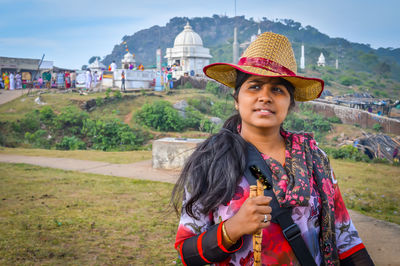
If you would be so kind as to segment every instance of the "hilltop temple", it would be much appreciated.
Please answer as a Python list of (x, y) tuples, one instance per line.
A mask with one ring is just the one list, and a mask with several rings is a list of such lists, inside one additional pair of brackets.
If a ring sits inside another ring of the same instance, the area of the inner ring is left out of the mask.
[(211, 56), (208, 48), (203, 47), (203, 43), (201, 37), (197, 33), (193, 31), (192, 27), (187, 23), (182, 32), (177, 35), (175, 39), (173, 48), (167, 48), (165, 57), (168, 61), (168, 65), (173, 66), (173, 77), (178, 78), (186, 73), (191, 76), (198, 75), (203, 75), (203, 71), (204, 66), (208, 65), (210, 60)]

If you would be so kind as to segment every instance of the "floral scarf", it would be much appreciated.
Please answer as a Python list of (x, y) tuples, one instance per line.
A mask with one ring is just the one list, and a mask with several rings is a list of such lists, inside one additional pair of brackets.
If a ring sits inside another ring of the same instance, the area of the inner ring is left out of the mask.
[(272, 172), (272, 176), (273, 190), (282, 208), (283, 207), (308, 206), (310, 197), (310, 179), (314, 176), (321, 199), (320, 236), (320, 248), (324, 258), (324, 265), (339, 265), (339, 261), (336, 243), (334, 208), (334, 190), (332, 182), (330, 165), (327, 156), (317, 147), (312, 135), (308, 133), (293, 133), (282, 130), (281, 135), (285, 138), (286, 152), (285, 164), (283, 166), (276, 160), (264, 154), (263, 157)]

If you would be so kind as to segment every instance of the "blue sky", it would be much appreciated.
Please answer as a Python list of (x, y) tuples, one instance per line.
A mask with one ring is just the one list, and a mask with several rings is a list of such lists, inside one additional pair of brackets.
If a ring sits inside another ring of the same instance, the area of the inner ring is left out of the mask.
[[(197, 17), (210, 16), (214, 14), (234, 16), (234, 0), (170, 0), (166, 1), (152, 0), (111, 0), (70, 0), (66, 1), (52, 0), (0, 0), (0, 56), (32, 58), (41, 58), (42, 54), (46, 55), (44, 60), (52, 60), (57, 67), (80, 68), (92, 55), (105, 56), (111, 52), (115, 44), (120, 43), (123, 35), (131, 35), (140, 30), (156, 25), (164, 26), (174, 16)], [(373, 48), (384, 47), (400, 48), (400, 20), (396, 19), (400, 10), (400, 0), (337, 0), (333, 1), (321, 0), (286, 0), (282, 1), (262, 0), (236, 0), (236, 15), (244, 15), (248, 18), (252, 17), (256, 20), (266, 17), (270, 20), (288, 18), (300, 22), (303, 26), (310, 25), (332, 37), (342, 37), (354, 42), (370, 44)]]

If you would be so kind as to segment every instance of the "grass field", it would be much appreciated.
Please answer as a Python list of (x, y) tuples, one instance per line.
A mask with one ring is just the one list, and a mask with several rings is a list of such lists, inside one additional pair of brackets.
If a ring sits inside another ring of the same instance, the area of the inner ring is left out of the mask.
[(64, 171), (20, 164), (0, 164), (0, 250), (0, 265), (35, 265), (39, 264), (52, 265), (173, 265), (177, 258), (177, 254), (173, 247), (178, 220), (174, 212), (167, 208), (172, 184), (133, 180), (132, 179)]
[(374, 217), (383, 220), (400, 224), (400, 167), (386, 164), (377, 164), (339, 160), (331, 160), (332, 167), (338, 180), (342, 195), (345, 201), (347, 208), (356, 210), (366, 215)]
[[(400, 224), (400, 167), (386, 164), (366, 163), (331, 159), (331, 164), (339, 183), (343, 197), (346, 203), (347, 207), (376, 218)], [(77, 151), (67, 151), (36, 149), (10, 148), (0, 148), (0, 154), (11, 154), (31, 156), (44, 156), (51, 157), (80, 159), (98, 161), (121, 164), (130, 163), (151, 159), (151, 151), (111, 152), (95, 151), (91, 150)]]
[(107, 152), (95, 150), (75, 150), (69, 151), (57, 150), (35, 149), (13, 148), (8, 148), (0, 147), (0, 154), (9, 154), (31, 156), (38, 156), (58, 158), (66, 158), (86, 160), (106, 162), (117, 164), (127, 164), (145, 160), (150, 160), (152, 157), (152, 151), (137, 151), (115, 152)]
[[(8, 164), (0, 163), (0, 228), (0, 265), (31, 265), (35, 264), (56, 265), (169, 265), (180, 264), (173, 246), (178, 220), (175, 214), (168, 205), (172, 184), (136, 180), (116, 177), (65, 171), (20, 164)], [(357, 163), (340, 160), (331, 160), (347, 206), (370, 216), (400, 224), (399, 214), (400, 208), (400, 168), (388, 165), (378, 164)], [(96, 152), (93, 158), (101, 158), (118, 162), (129, 161), (126, 157), (131, 157), (130, 153), (121, 153)], [(71, 151), (62, 153), (69, 158), (87, 157), (92, 151)], [(24, 149), (6, 149), (10, 154), (14, 151), (19, 154), (24, 154)], [(30, 150), (32, 155), (43, 154), (41, 150)], [(139, 156), (147, 157), (151, 153), (147, 151)], [(54, 157), (57, 151), (50, 151)]]

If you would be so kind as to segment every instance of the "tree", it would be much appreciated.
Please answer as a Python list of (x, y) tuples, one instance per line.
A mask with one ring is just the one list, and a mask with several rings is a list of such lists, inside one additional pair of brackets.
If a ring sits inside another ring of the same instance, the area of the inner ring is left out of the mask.
[(88, 60), (88, 64), (92, 64), (97, 58), (100, 62), (101, 58), (100, 56), (93, 56)]
[(387, 73), (391, 72), (391, 67), (388, 63), (384, 62), (380, 62), (382, 63), (377, 64), (375, 69), (378, 75), (382, 77), (386, 74), (389, 74)]

